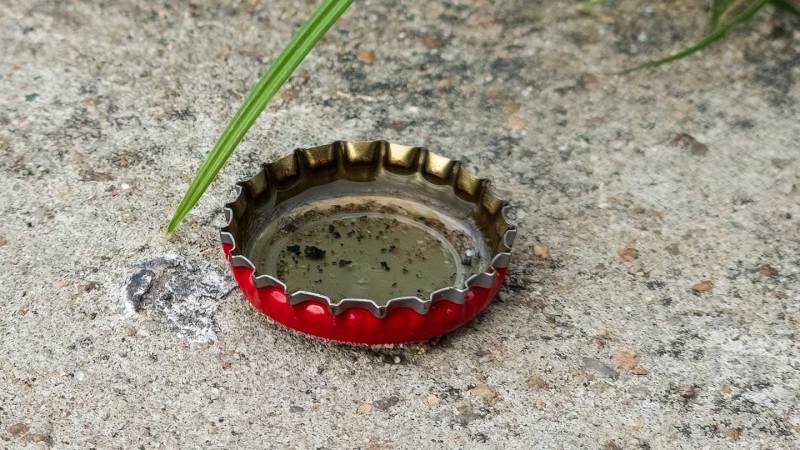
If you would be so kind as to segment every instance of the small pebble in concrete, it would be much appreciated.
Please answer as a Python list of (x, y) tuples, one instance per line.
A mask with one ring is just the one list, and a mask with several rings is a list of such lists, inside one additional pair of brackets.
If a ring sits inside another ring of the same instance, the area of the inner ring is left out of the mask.
[(638, 357), (634, 352), (626, 351), (621, 351), (616, 353), (612, 357), (612, 361), (616, 369), (622, 369), (630, 373), (637, 375), (645, 375), (649, 372), (639, 365), (640, 361)]
[(375, 408), (381, 411), (385, 411), (394, 406), (398, 404), (400, 400), (398, 396), (391, 396), (375, 401), (374, 404)]
[(759, 267), (758, 271), (761, 276), (767, 278), (773, 278), (778, 276), (779, 275), (779, 271), (770, 265), (768, 264), (764, 264)]
[(699, 395), (700, 391), (699, 387), (695, 385), (690, 385), (682, 385), (677, 388), (677, 392), (682, 399), (689, 400), (696, 398)]
[(550, 257), (550, 252), (549, 247), (543, 244), (540, 243), (534, 244), (533, 249), (533, 255), (539, 258), (546, 259)]
[(45, 444), (49, 446), (52, 442), (51, 443), (52, 439), (50, 435), (42, 433), (28, 433), (23, 438), (24, 441), (32, 443), (41, 443)]
[(365, 402), (361, 402), (357, 407), (357, 413), (360, 414), (369, 414), (372, 410), (373, 409), (371, 404)]
[(434, 408), (440, 405), (441, 401), (441, 399), (437, 396), (433, 394), (431, 394), (426, 397), (425, 402), (429, 407)]
[(628, 262), (632, 262), (637, 259), (638, 259), (639, 255), (639, 251), (632, 246), (627, 245), (621, 247), (618, 251), (618, 255), (623, 261)]
[(548, 386), (545, 380), (541, 376), (537, 375), (533, 375), (527, 380), (527, 384), (529, 388), (537, 390), (542, 390), (547, 388)]
[(366, 65), (372, 65), (375, 60), (375, 55), (374, 51), (360, 47), (356, 50), (356, 54), (359, 60)]
[(705, 156), (708, 152), (708, 146), (696, 140), (694, 137), (687, 133), (679, 133), (672, 138), (671, 143), (673, 145), (684, 150), (688, 150), (693, 156)]
[(714, 287), (713, 281), (709, 280), (703, 280), (698, 282), (691, 286), (691, 290), (696, 293), (702, 293), (711, 291)]
[(6, 429), (9, 434), (16, 437), (26, 434), (29, 430), (29, 426), (25, 423), (19, 422), (10, 426)]
[(592, 358), (586, 358), (586, 357), (582, 360), (584, 368), (590, 370), (608, 378), (614, 379), (619, 377), (619, 373), (611, 367), (600, 361), (596, 359)]
[(470, 395), (481, 399), (485, 401), (492, 401), (496, 399), (497, 395), (496, 391), (492, 387), (485, 383), (480, 383), (476, 385), (476, 386), (469, 390)]

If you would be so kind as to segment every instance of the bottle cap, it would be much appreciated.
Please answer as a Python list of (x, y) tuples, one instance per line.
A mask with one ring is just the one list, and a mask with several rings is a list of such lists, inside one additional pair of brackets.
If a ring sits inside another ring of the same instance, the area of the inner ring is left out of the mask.
[(421, 148), (378, 141), (366, 142), (341, 142), (300, 150), (266, 165), (253, 178), (237, 184), (237, 197), (224, 208), (226, 225), (221, 231), (222, 246), (238, 285), (255, 308), (281, 324), (307, 334), (343, 342), (377, 345), (424, 341), (460, 327), (475, 317), (497, 294), (506, 275), (516, 230), (509, 220), (510, 206), (498, 197), (487, 180), (478, 178), (456, 161)]

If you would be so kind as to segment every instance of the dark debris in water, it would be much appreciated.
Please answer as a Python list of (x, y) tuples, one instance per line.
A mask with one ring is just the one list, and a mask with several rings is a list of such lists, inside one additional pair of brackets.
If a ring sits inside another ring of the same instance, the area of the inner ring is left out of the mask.
[(320, 260), (324, 258), (326, 254), (326, 251), (318, 247), (311, 245), (313, 246), (306, 246), (304, 249), (304, 255), (308, 258), (314, 260)]

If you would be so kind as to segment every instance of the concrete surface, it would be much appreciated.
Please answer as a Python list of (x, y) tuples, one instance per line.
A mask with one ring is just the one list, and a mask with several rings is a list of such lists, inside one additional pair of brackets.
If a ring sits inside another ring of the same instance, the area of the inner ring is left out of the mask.
[[(314, 2), (101, 2), (0, 0), (0, 295), (0, 447), (109, 448), (798, 448), (800, 437), (800, 206), (799, 34), (797, 20), (765, 13), (702, 56), (659, 69), (619, 77), (612, 72), (681, 47), (700, 35), (705, 19), (704, 2), (609, 2), (587, 7), (575, 2), (522, 1), (357, 2), (262, 117), (203, 200), (172, 238), (162, 232), (189, 179), (252, 83)], [(256, 313), (232, 287), (216, 240), (221, 208), (234, 181), (253, 173), (256, 164), (295, 148), (341, 139), (381, 138), (428, 147), (468, 162), (515, 200), (521, 229), (512, 275), (500, 299), (468, 327), (434, 342), (397, 349), (367, 349), (333, 345), (288, 332)]]

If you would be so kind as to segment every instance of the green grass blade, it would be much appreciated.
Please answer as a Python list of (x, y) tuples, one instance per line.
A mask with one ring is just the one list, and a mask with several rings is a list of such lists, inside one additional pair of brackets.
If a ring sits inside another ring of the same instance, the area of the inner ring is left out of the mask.
[(242, 139), (272, 98), (310, 51), (351, 4), (353, 0), (324, 0), (295, 34), (291, 41), (250, 92), (245, 101), (223, 132), (192, 181), (167, 228), (168, 233), (172, 232), (181, 221), (196, 204)]
[(622, 74), (628, 73), (645, 68), (653, 67), (672, 62), (693, 54), (709, 46), (726, 35), (727, 33), (738, 25), (750, 19), (766, 4), (771, 0), (757, 0), (728, 22), (707, 35), (696, 44), (668, 57), (644, 63), (638, 66), (622, 71)]
[(712, 0), (711, 5), (711, 9), (710, 13), (708, 31), (712, 32), (718, 27), (720, 18), (723, 14), (730, 6), (733, 0)]
[(788, 0), (772, 0), (773, 5), (779, 8), (796, 15), (800, 16), (800, 7), (793, 4)]

